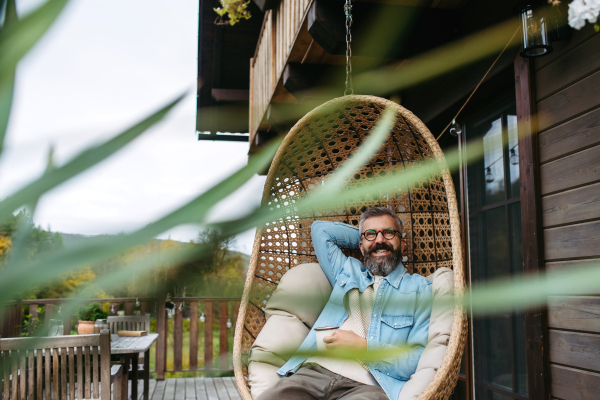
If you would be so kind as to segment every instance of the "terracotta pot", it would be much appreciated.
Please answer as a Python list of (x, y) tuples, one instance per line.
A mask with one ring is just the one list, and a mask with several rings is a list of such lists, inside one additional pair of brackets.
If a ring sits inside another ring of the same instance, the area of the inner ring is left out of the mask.
[(77, 332), (81, 335), (86, 334), (94, 334), (94, 329), (95, 321), (84, 321), (80, 320), (79, 319)]

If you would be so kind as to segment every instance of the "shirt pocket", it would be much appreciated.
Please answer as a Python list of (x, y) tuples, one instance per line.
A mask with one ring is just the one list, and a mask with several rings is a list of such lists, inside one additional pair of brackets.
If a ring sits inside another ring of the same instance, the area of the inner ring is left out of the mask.
[(401, 345), (405, 344), (409, 333), (413, 325), (413, 316), (395, 315), (387, 315), (383, 314), (381, 318), (381, 335), (380, 340), (384, 343), (395, 345)]

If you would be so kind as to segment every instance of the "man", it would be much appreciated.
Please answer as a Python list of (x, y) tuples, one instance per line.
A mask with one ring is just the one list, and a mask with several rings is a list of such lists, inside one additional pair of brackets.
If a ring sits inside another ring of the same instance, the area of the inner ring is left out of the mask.
[[(432, 294), (431, 283), (422, 276), (408, 274), (401, 261), (405, 245), (402, 223), (393, 211), (382, 207), (374, 207), (366, 210), (361, 216), (358, 229), (343, 223), (315, 221), (312, 226), (312, 240), (318, 260), (333, 289), (327, 304), (299, 349), (303, 351), (316, 350), (315, 328), (331, 326), (341, 326), (334, 334), (324, 338), (327, 349), (390, 350), (391, 357), (377, 361), (345, 360), (316, 356), (310, 357), (294, 355), (277, 373), (284, 378), (260, 396), (259, 400), (292, 399), (396, 399), (405, 383), (415, 371), (420, 356), (427, 343)], [(357, 259), (343, 255), (340, 247), (359, 248), (364, 257), (364, 266)], [(405, 348), (404, 352), (398, 353), (398, 347)]]

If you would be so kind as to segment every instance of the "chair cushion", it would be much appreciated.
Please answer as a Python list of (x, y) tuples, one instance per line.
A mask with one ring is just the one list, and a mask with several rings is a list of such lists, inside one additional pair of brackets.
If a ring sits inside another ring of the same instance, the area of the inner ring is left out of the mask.
[(416, 371), (407, 382), (400, 393), (398, 400), (413, 400), (418, 398), (432, 380), (441, 364), (446, 352), (452, 329), (454, 312), (453, 308), (447, 305), (451, 303), (454, 290), (454, 280), (453, 271), (448, 268), (440, 268), (434, 273), (426, 278), (432, 280), (433, 296), (432, 314), (430, 320), (428, 342), (419, 360)]
[(248, 371), (252, 397), (256, 398), (265, 390), (274, 384), (279, 378), (276, 372), (286, 362), (289, 357), (301, 344), (307, 335), (323, 309), (330, 295), (332, 289), (325, 275), (317, 263), (302, 264), (285, 273), (264, 309), (266, 320), (265, 325), (260, 332), (250, 350)]

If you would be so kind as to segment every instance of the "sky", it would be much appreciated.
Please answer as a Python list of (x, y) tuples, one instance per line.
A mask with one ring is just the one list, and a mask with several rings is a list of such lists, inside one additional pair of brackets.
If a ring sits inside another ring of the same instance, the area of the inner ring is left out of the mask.
[[(244, 142), (222, 142), (198, 141), (195, 130), (197, 70), (198, 0), (72, 0), (46, 35), (18, 66), (14, 101), (5, 144), (6, 149), (0, 160), (0, 198), (4, 198), (40, 175), (45, 167), (49, 150), (53, 146), (56, 164), (60, 165), (87, 147), (107, 140), (183, 93), (187, 96), (164, 120), (110, 158), (49, 192), (42, 198), (34, 215), (34, 222), (53, 231), (91, 235), (130, 232), (147, 224), (183, 205), (247, 163), (248, 144)], [(231, 216), (232, 209), (241, 213), (260, 203), (265, 177), (256, 176), (211, 212), (212, 220)], [(185, 225), (158, 236), (187, 242), (197, 237), (200, 227)], [(237, 236), (235, 248), (246, 253), (251, 253), (254, 231)], [(41, 0), (17, 0), (18, 13), (23, 15), (40, 4)]]

